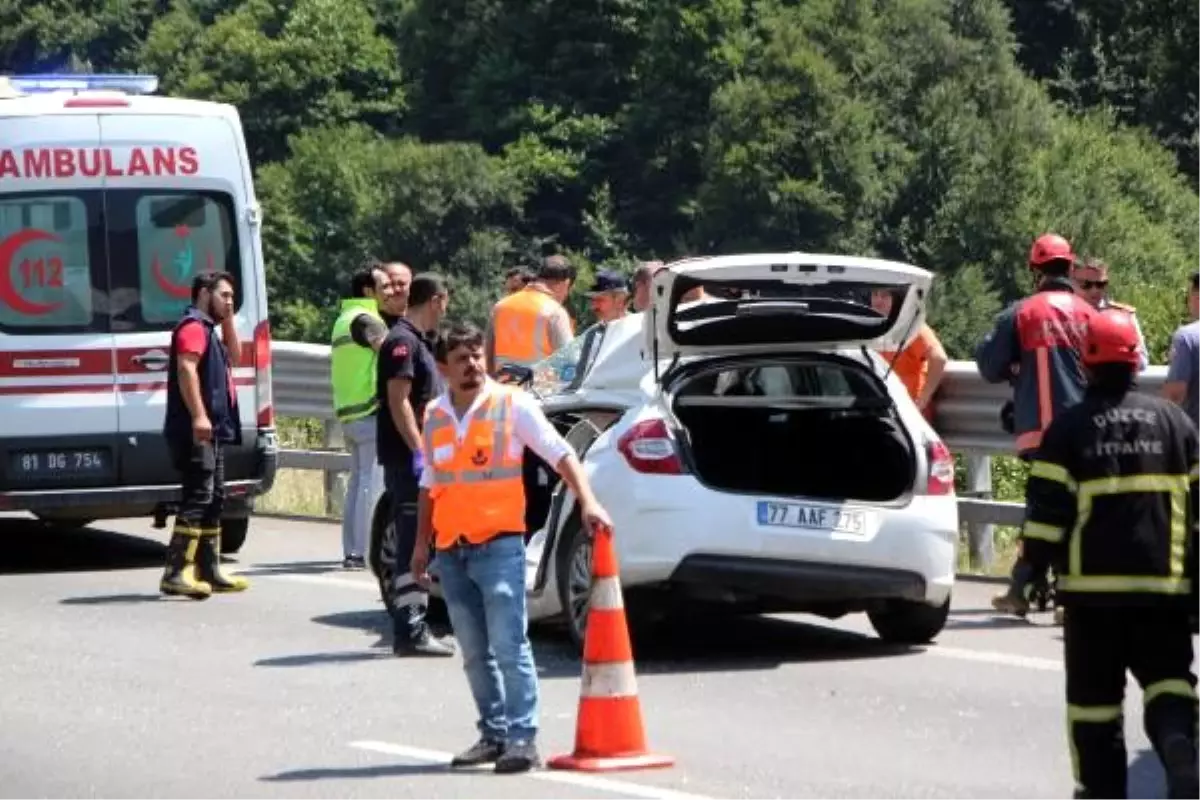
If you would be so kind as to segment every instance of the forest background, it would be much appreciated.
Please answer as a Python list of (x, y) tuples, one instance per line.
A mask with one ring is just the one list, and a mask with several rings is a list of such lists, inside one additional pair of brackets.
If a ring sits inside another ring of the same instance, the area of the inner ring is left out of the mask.
[(1192, 0), (200, 0), (0, 0), (0, 72), (71, 70), (148, 72), (160, 76), (164, 93), (230, 102), (240, 109), (264, 212), (264, 244), (274, 336), (324, 342), (349, 273), (369, 254), (446, 274), (453, 281), (453, 314), (480, 320), (498, 295), (503, 271), (553, 252), (565, 253), (582, 272), (571, 309), (582, 326), (591, 318), (579, 292), (595, 268), (630, 270), (637, 260), (756, 250), (798, 250), (875, 255), (907, 261), (937, 273), (929, 316), (953, 359), (967, 358), (998, 310), (1030, 289), (1025, 260), (1033, 236), (1050, 229), (1069, 237), (1080, 254), (1110, 263), (1113, 298), (1136, 305), (1154, 363), (1163, 363), (1171, 331), (1183, 320), (1186, 277), (1200, 262), (1197, 146), (1198, 4)]

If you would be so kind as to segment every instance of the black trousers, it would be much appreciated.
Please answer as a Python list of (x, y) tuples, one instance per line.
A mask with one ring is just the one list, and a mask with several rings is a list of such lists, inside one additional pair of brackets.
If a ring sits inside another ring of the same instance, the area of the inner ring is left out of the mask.
[(411, 572), (410, 565), (416, 542), (419, 481), (408, 465), (385, 465), (385, 483), (391, 499), (395, 538), (395, 560), (392, 583), (388, 590), (393, 603), (393, 626), (395, 641), (415, 641), (423, 636), (427, 629), (426, 621), (428, 601), (428, 592), (417, 584)]
[(176, 527), (208, 531), (219, 529), (225, 500), (224, 446), (217, 442), (207, 442), (198, 444), (181, 445), (173, 452), (175, 465), (181, 474), (182, 493), (180, 506), (176, 515)]
[(1197, 718), (1196, 675), (1191, 671), (1193, 649), (1189, 611), (1154, 608), (1102, 608), (1072, 606), (1066, 612), (1064, 627), (1068, 732), (1077, 797), (1120, 798), (1127, 797), (1127, 757), (1123, 732), (1123, 702), (1127, 671), (1131, 672), (1143, 690), (1145, 730), (1168, 774), (1171, 797), (1196, 796)]

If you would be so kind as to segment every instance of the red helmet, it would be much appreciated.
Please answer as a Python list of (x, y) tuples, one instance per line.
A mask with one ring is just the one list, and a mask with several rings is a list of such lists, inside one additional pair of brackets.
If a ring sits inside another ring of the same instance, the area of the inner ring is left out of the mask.
[(1070, 243), (1062, 236), (1052, 233), (1046, 233), (1036, 239), (1031, 249), (1029, 257), (1029, 265), (1030, 269), (1036, 269), (1051, 261), (1058, 260), (1066, 260), (1073, 263), (1075, 258)]
[(1131, 314), (1115, 309), (1108, 309), (1092, 317), (1084, 344), (1082, 358), (1084, 364), (1090, 366), (1108, 363), (1125, 364), (1136, 368), (1140, 362), (1138, 350), (1139, 344), (1138, 334)]

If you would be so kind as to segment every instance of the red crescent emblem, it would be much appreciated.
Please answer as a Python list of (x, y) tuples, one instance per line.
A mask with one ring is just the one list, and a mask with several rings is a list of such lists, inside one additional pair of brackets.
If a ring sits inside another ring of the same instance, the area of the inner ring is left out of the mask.
[(0, 301), (23, 316), (42, 316), (53, 312), (63, 306), (63, 301), (44, 303), (30, 301), (18, 292), (12, 280), (12, 263), (17, 253), (25, 246), (38, 241), (61, 242), (61, 238), (54, 234), (38, 229), (24, 229), (13, 234), (0, 243)]
[(151, 270), (155, 281), (159, 289), (166, 295), (175, 299), (189, 300), (191, 295), (190, 285), (181, 285), (168, 278), (163, 272), (160, 260), (157, 255), (153, 258)]

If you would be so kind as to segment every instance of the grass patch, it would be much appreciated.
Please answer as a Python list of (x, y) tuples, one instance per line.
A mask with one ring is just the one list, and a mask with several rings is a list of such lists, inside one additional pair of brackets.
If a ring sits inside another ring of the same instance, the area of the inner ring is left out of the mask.
[[(332, 508), (327, 503), (323, 474), (317, 471), (284, 469), (279, 471), (272, 491), (256, 499), (256, 510), (265, 513), (291, 514), (339, 519), (345, 492), (345, 475), (335, 482)], [(964, 574), (1003, 576), (1009, 575), (1014, 560), (1019, 529), (1000, 525), (994, 528), (994, 562), (988, 569), (970, 565), (969, 544), (965, 525), (959, 534), (958, 571)], [(1015, 457), (1001, 456), (992, 459), (993, 499), (1012, 502), (1022, 502), (1028, 466)], [(281, 449), (321, 449), (325, 448), (321, 421), (312, 419), (296, 418), (280, 418), (277, 422)], [(961, 493), (966, 485), (965, 466), (962, 457), (956, 457), (956, 484)]]
[[(332, 506), (326, 502), (326, 492), (323, 473), (313, 470), (280, 469), (271, 490), (255, 500), (255, 510), (264, 513), (288, 514), (339, 519), (344, 500), (345, 486), (345, 474), (334, 482), (334, 496)], [(290, 450), (324, 449), (322, 423), (318, 420), (303, 418), (278, 418), (277, 427), (281, 449)]]

